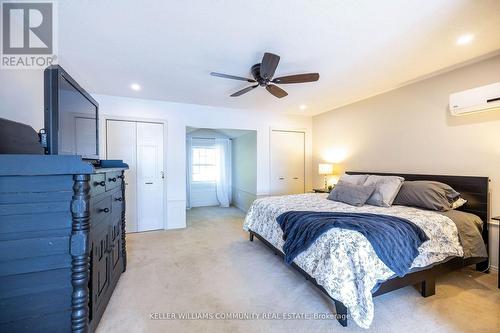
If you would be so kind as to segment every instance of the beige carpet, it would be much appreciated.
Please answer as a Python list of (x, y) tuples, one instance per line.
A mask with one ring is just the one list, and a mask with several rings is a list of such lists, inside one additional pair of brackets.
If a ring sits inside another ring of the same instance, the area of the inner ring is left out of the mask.
[[(280, 257), (275, 255), (259, 241), (249, 242), (247, 234), (242, 230), (243, 213), (233, 208), (197, 208), (188, 212), (188, 228), (183, 230), (161, 231), (127, 235), (128, 268), (121, 278), (99, 325), (98, 332), (234, 332), (367, 332), (350, 321), (348, 328), (343, 328), (334, 320), (150, 320), (150, 313), (309, 313), (332, 313), (332, 303), (298, 273), (284, 265)], [(369, 332), (500, 332), (500, 290), (496, 288), (496, 274), (483, 274), (467, 269), (439, 278), (435, 296), (423, 299), (415, 288), (407, 287), (375, 298), (375, 318)]]

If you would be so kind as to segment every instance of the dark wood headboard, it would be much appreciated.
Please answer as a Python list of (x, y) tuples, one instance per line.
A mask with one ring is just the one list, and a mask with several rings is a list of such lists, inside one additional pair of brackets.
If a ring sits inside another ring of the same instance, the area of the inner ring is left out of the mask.
[(482, 236), (485, 244), (488, 244), (489, 203), (489, 177), (461, 176), (432, 175), (412, 174), (385, 173), (375, 172), (360, 172), (348, 171), (347, 174), (365, 174), (384, 175), (399, 176), (408, 181), (425, 180), (442, 182), (450, 186), (460, 193), (463, 198), (467, 200), (466, 204), (458, 209), (459, 210), (474, 214), (480, 217), (483, 222), (483, 229)]

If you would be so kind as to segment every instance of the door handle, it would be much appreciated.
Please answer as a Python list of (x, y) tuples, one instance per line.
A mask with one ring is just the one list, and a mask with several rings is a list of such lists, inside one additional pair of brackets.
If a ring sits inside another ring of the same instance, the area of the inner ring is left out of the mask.
[(144, 184), (148, 184), (149, 185), (154, 183), (152, 182), (147, 182)]
[(165, 178), (164, 175), (164, 171), (159, 172), (161, 173), (161, 178), (164, 179)]

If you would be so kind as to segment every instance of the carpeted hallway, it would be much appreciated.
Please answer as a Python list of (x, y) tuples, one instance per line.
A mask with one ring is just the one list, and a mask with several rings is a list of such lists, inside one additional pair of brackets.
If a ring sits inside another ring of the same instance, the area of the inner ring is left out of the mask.
[[(334, 306), (298, 273), (284, 265), (280, 257), (275, 255), (259, 241), (249, 242), (248, 236), (242, 229), (243, 213), (236, 208), (196, 208), (188, 211), (188, 228), (183, 230), (161, 231), (127, 235), (128, 262), (127, 271), (122, 276), (98, 327), (98, 333), (125, 332), (235, 332), (367, 332), (350, 321), (350, 327), (343, 328), (334, 320), (167, 320), (166, 313), (331, 313)], [(496, 288), (496, 274), (482, 274), (468, 269), (449, 274), (438, 279), (435, 296), (423, 299), (415, 288), (409, 287), (375, 298), (375, 318), (369, 332), (500, 332), (500, 290)], [(163, 320), (150, 319), (151, 313), (162, 313)]]

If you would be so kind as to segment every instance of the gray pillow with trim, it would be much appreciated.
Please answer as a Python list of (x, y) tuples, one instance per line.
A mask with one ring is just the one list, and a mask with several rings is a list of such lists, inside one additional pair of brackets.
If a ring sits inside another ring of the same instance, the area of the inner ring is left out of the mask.
[(368, 186), (351, 184), (343, 181), (339, 181), (335, 187), (326, 198), (333, 201), (342, 202), (354, 206), (363, 206), (375, 190), (375, 186)]
[(460, 197), (460, 193), (454, 190), (453, 188), (446, 184), (434, 181), (405, 181), (402, 186), (394, 202), (395, 205), (401, 205), (421, 208), (438, 211), (447, 211), (451, 209), (454, 202)]

